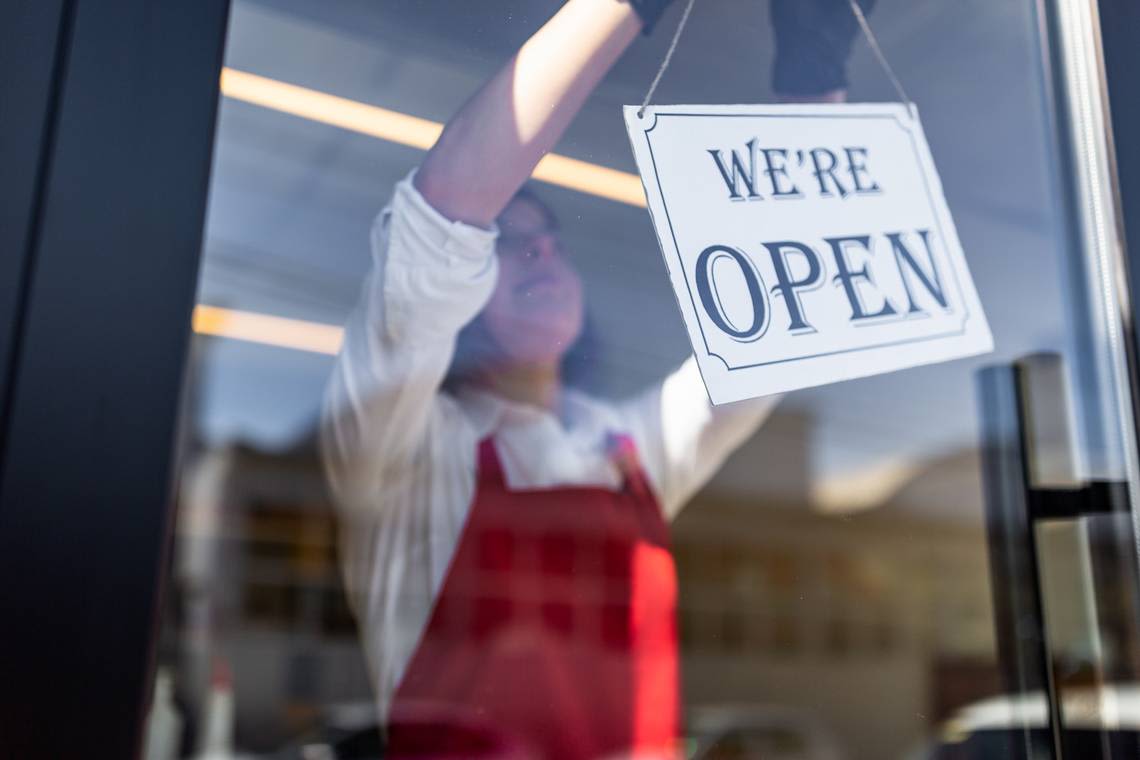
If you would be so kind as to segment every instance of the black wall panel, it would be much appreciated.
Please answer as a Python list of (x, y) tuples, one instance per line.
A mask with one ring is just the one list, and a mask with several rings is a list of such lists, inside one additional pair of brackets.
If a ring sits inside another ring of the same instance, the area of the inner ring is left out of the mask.
[[(58, 95), (36, 216), (27, 262), (16, 361), (11, 375), (0, 476), (0, 757), (130, 758), (138, 751), (163, 554), (168, 543), (174, 425), (188, 342), (208, 182), (228, 0), (72, 0), (61, 64), (50, 87)], [(1, 6), (0, 27), (21, 7)]]

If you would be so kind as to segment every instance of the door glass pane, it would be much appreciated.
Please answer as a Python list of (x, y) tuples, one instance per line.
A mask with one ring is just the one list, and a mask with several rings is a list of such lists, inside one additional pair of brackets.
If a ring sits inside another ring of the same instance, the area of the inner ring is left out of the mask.
[[(433, 757), (603, 757), (638, 748), (638, 730), (667, 737), (680, 756), (710, 758), (1010, 757), (1021, 730), (1050, 751), (1047, 692), (1010, 683), (1011, 660), (1027, 656), (1005, 623), (1023, 586), (1071, 601), (1073, 552), (1120, 545), (1127, 518), (1110, 515), (1038, 534), (1053, 562), (1039, 579), (995, 569), (995, 495), (1026, 480), (986, 480), (985, 432), (1000, 424), (983, 368), (1047, 367), (1018, 418), (1037, 425), (1031, 485), (1076, 491), (1095, 481), (1116, 495), (1109, 511), (1127, 510), (1126, 393), (1116, 378), (1119, 350), (1099, 283), (1105, 274), (1080, 244), (1070, 203), (1073, 184), (1053, 122), (1052, 82), (1034, 4), (1000, 0), (878, 0), (868, 17), (921, 116), (996, 344), (993, 354), (794, 392), (784, 397), (709, 410), (639, 188), (619, 106), (640, 101), (666, 50), (681, 9), (671, 7), (652, 36), (637, 38), (589, 95), (553, 151), (583, 164), (551, 164), (513, 200), (496, 189), (527, 149), (502, 143), (503, 104), (519, 105), (517, 143), (531, 140), (522, 99), (544, 93), (559, 110), (576, 97), (550, 95), (622, 3), (572, 0), (507, 77), (480, 90), (563, 4), (554, 0), (444, 1), (234, 0), (182, 433), (177, 530), (161, 628), (148, 757), (377, 757), (395, 737)], [(768, 3), (698, 2), (655, 102), (772, 102), (774, 36)], [(802, 34), (832, 28), (853, 47), (845, 68), (850, 102), (895, 100), (894, 90), (840, 3), (821, 2)], [(469, 121), (447, 158), (477, 169), (418, 168), (438, 133), (467, 101)], [(1134, 627), (1116, 620), (1109, 680), (1131, 689)], [(1066, 640), (1065, 662), (1082, 653), (1079, 630)], [(521, 74), (553, 54), (537, 85)]]

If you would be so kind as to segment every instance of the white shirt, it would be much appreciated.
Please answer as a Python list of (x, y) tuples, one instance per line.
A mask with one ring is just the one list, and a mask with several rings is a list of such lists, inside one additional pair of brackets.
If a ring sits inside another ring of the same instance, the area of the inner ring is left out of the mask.
[(567, 391), (560, 416), (473, 390), (452, 395), (441, 390), (459, 330), (479, 312), (495, 287), (497, 229), (485, 230), (444, 218), (415, 190), (410, 176), (398, 184), (390, 204), (378, 215), (371, 232), (372, 267), (350, 320), (325, 398), (321, 445), (326, 469), (341, 516), (340, 550), (348, 595), (360, 624), (382, 720), (424, 628), (459, 538), (475, 491), (478, 441), (493, 434), (508, 486), (520, 490), (584, 484), (619, 489), (622, 477), (606, 453), (607, 434), (619, 432), (632, 436), (663, 511), (670, 518), (769, 413), (776, 399), (764, 399), (713, 409), (692, 359), (655, 387), (630, 400), (612, 403)]

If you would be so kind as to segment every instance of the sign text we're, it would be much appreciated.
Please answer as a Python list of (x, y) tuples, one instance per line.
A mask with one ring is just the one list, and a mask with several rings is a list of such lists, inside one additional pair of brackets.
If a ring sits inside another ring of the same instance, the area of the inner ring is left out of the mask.
[[(845, 146), (837, 150), (826, 147), (798, 149), (759, 147), (759, 138), (751, 138), (741, 151), (733, 149), (726, 152), (715, 148), (707, 149), (727, 187), (729, 201), (764, 200), (761, 190), (774, 199), (803, 198), (805, 185), (821, 197), (845, 197), (850, 193), (863, 194), (878, 193), (882, 189), (871, 177), (866, 164), (868, 148)], [(791, 174), (798, 169), (807, 171), (813, 181), (797, 181)]]

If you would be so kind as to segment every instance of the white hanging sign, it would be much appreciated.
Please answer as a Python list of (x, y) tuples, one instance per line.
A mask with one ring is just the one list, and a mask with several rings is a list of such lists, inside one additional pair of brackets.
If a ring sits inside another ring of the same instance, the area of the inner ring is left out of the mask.
[(656, 233), (711, 401), (719, 404), (992, 351), (992, 338), (966, 262), (921, 125), (902, 104), (811, 105), (649, 106), (640, 118), (637, 105), (625, 107), (625, 117)]

